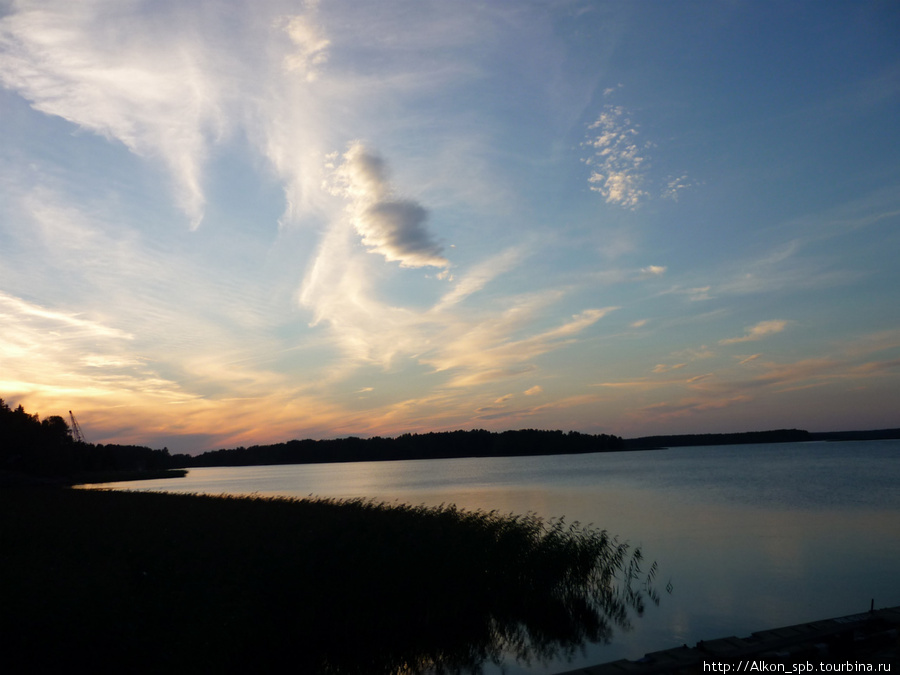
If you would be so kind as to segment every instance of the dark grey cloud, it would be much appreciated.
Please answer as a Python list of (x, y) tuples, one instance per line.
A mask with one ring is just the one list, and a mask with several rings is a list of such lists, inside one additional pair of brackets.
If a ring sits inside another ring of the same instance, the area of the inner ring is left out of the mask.
[(384, 160), (378, 155), (368, 150), (361, 144), (355, 142), (344, 156), (344, 162), (336, 169), (336, 179), (339, 193), (348, 198), (354, 226), (369, 250), (383, 255), (389, 261), (396, 261), (405, 267), (447, 267), (449, 263), (442, 255), (442, 249), (427, 228), (428, 211), (416, 201), (397, 198), (394, 194), (387, 176), (387, 168)]

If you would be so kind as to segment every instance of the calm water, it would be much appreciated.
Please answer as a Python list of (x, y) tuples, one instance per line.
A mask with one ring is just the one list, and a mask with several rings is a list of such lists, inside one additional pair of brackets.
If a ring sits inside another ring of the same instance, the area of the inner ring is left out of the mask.
[(874, 598), (876, 607), (900, 605), (900, 440), (681, 448), (661, 451), (541, 457), (494, 458), (257, 467), (192, 469), (186, 478), (113, 484), (115, 488), (220, 494), (244, 494), (374, 498), (378, 500), (430, 504), (454, 503), (461, 507), (558, 517), (602, 527), (644, 550), (646, 559), (659, 562), (661, 587), (670, 579), (675, 590), (608, 645), (588, 645), (573, 662), (531, 665), (507, 664), (506, 673), (549, 673), (620, 658), (638, 658), (650, 651), (794, 623), (865, 611)]

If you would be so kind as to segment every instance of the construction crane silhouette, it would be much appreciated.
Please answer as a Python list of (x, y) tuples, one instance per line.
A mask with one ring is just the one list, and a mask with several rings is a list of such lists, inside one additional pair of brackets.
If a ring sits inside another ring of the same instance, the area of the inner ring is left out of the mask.
[(86, 443), (84, 436), (78, 423), (72, 411), (70, 409), (69, 414), (71, 419), (72, 425), (72, 433), (75, 441), (81, 443)]

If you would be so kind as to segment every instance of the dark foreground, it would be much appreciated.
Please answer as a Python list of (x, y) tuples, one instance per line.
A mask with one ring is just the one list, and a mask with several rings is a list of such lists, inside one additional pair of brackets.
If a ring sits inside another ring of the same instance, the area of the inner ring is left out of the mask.
[(642, 609), (655, 568), (640, 573), (640, 555), (598, 530), (544, 523), (539, 518), (353, 501), (229, 498), (30, 487), (0, 489), (0, 575), (3, 585), (0, 624), (3, 672), (54, 672), (82, 663), (93, 669), (138, 672), (264, 672), (287, 667), (298, 673), (384, 673), (467, 668), (512, 654), (538, 660), (560, 656), (585, 641), (603, 641)]

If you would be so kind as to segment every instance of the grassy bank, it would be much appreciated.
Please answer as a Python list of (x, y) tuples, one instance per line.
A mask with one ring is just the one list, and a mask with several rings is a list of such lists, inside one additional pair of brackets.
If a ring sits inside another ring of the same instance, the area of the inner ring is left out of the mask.
[(599, 531), (544, 522), (539, 519), (459, 510), (323, 500), (248, 499), (57, 489), (0, 489), (0, 567), (5, 589), (0, 618), (6, 662), (35, 670), (68, 667), (74, 662), (126, 666), (129, 671), (234, 672), (294, 664), (296, 672), (415, 672), (436, 661), (452, 668), (495, 658), (506, 648), (544, 657), (573, 647), (582, 640), (602, 640), (635, 609), (638, 613), (647, 594), (639, 568), (640, 556)]

